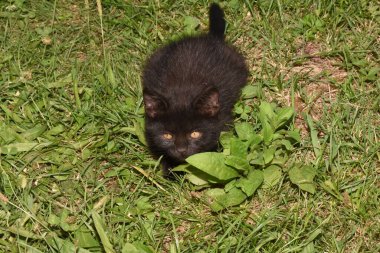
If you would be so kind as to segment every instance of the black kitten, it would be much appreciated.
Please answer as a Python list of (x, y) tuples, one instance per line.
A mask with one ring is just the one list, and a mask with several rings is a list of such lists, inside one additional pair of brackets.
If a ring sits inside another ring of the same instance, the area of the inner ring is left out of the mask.
[(164, 175), (168, 175), (171, 168), (183, 162), (189, 156), (196, 153), (216, 150), (220, 133), (228, 128), (227, 124), (232, 122), (232, 109), (240, 94), (241, 88), (246, 84), (248, 71), (243, 58), (235, 49), (224, 42), (225, 19), (222, 9), (216, 4), (212, 4), (209, 11), (209, 34), (193, 37), (187, 37), (171, 43), (155, 52), (148, 61), (143, 72), (143, 91), (146, 121), (146, 139), (152, 153), (157, 157), (163, 155), (162, 163)]

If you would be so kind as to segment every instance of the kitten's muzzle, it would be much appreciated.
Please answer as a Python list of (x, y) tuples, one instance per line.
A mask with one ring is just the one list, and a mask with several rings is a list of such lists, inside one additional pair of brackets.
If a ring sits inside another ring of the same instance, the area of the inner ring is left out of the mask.
[(186, 159), (188, 156), (188, 149), (185, 147), (179, 147), (177, 148), (176, 149), (177, 153), (179, 154), (181, 158)]
[(189, 157), (191, 154), (188, 149), (187, 147), (177, 147), (172, 151), (170, 156), (174, 159), (181, 163), (185, 162), (185, 159)]

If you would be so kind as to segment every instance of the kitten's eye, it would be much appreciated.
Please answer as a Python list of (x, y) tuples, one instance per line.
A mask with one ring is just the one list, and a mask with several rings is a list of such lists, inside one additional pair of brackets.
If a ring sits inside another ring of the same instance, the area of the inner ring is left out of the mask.
[(173, 137), (170, 133), (166, 133), (162, 135), (163, 138), (167, 140), (172, 140), (173, 138)]
[(202, 133), (198, 131), (193, 131), (190, 135), (191, 138), (196, 139), (200, 138), (202, 135)]

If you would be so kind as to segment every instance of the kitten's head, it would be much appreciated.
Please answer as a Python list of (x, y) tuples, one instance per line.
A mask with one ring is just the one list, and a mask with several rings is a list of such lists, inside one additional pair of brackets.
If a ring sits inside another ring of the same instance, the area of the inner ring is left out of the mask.
[(200, 152), (211, 151), (217, 147), (218, 140), (221, 129), (218, 118), (219, 108), (219, 92), (214, 88), (210, 88), (195, 98), (191, 105), (185, 105), (180, 108), (169, 101), (167, 101), (160, 96), (156, 95), (152, 95), (144, 92), (144, 100), (146, 116), (146, 137), (151, 150), (157, 155), (164, 155), (179, 163), (183, 162), (189, 156)]

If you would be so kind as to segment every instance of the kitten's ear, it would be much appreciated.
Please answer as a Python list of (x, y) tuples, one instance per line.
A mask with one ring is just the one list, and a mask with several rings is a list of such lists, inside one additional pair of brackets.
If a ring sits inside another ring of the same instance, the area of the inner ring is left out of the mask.
[(144, 99), (145, 111), (148, 117), (153, 118), (154, 118), (164, 113), (164, 112), (166, 108), (166, 104), (162, 99), (157, 96), (152, 95), (148, 94), (145, 93), (143, 96)]
[(196, 100), (195, 105), (195, 107), (201, 115), (211, 117), (216, 116), (219, 111), (220, 107), (219, 98), (219, 93), (217, 89), (215, 88), (211, 88), (207, 90)]

